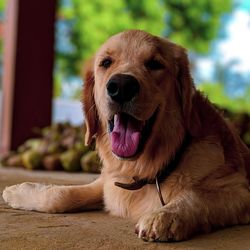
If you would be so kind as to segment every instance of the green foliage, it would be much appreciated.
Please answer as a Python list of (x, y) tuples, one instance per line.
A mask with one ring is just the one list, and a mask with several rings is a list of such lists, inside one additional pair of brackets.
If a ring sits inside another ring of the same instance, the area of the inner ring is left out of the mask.
[(7, 0), (0, 0), (0, 13), (3, 13), (4, 10), (6, 5)]
[(233, 112), (245, 112), (250, 114), (250, 101), (249, 97), (250, 93), (250, 88), (246, 91), (244, 95), (236, 98), (229, 97), (225, 92), (224, 85), (221, 83), (204, 83), (200, 85), (199, 84), (198, 88), (207, 95), (210, 100), (214, 103), (221, 107), (229, 110)]
[(56, 97), (60, 97), (62, 92), (62, 76), (59, 74), (55, 74), (54, 78), (53, 91), (53, 96)]
[(221, 23), (221, 15), (232, 10), (232, 0), (199, 0), (201, 1), (193, 0), (163, 0), (164, 5), (166, 8), (167, 15), (166, 30), (166, 34), (169, 38), (185, 47), (194, 51), (195, 52), (204, 54), (208, 52), (212, 40), (218, 35), (218, 31)]

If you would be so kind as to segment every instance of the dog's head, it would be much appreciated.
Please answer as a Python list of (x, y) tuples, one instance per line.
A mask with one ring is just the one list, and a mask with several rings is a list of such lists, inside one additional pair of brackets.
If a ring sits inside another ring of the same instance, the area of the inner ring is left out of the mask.
[[(110, 150), (118, 157), (124, 159), (133, 159), (139, 157), (142, 152), (147, 148), (156, 146), (161, 140), (166, 139), (166, 133), (174, 135), (176, 127), (184, 126), (188, 123), (188, 119), (191, 108), (191, 100), (193, 89), (193, 84), (190, 76), (187, 56), (184, 49), (164, 39), (154, 36), (142, 31), (134, 30), (130, 30), (118, 34), (112, 37), (103, 45), (88, 64), (85, 70), (84, 95), (83, 101), (87, 128), (86, 138), (86, 143), (89, 144), (94, 136), (106, 136), (109, 142)], [(180, 135), (176, 136), (181, 137), (183, 133), (180, 130)]]

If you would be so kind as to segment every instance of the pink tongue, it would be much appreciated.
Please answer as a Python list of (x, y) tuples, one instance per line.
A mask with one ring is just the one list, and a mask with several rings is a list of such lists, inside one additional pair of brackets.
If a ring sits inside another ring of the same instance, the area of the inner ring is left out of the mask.
[(125, 114), (116, 114), (114, 118), (114, 126), (113, 130), (111, 134), (111, 138), (112, 152), (118, 156), (122, 157), (127, 158), (131, 157), (135, 155), (138, 149), (141, 136), (141, 132), (142, 124), (141, 122)]

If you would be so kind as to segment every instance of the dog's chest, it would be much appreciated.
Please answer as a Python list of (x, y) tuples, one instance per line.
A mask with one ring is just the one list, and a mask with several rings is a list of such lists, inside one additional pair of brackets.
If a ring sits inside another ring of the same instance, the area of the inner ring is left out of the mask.
[(158, 208), (161, 206), (155, 189), (153, 186), (149, 185), (139, 190), (134, 191), (128, 190), (123, 189), (114, 185), (114, 179), (104, 183), (104, 201), (106, 210), (110, 212), (111, 214), (116, 216), (123, 217), (135, 218), (139, 217), (143, 214), (149, 212)]

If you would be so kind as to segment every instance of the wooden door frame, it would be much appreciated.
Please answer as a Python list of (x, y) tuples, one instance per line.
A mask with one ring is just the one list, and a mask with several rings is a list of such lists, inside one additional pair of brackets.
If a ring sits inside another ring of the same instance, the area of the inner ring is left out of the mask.
[(52, 108), (53, 82), (54, 46), (54, 32), (56, 9), (56, 0), (44, 0), (40, 1), (28, 0), (9, 0), (7, 4), (4, 38), (3, 69), (3, 90), (2, 119), (0, 149), (0, 155), (15, 149), (28, 138), (32, 135), (32, 128), (46, 126), (51, 123)]

